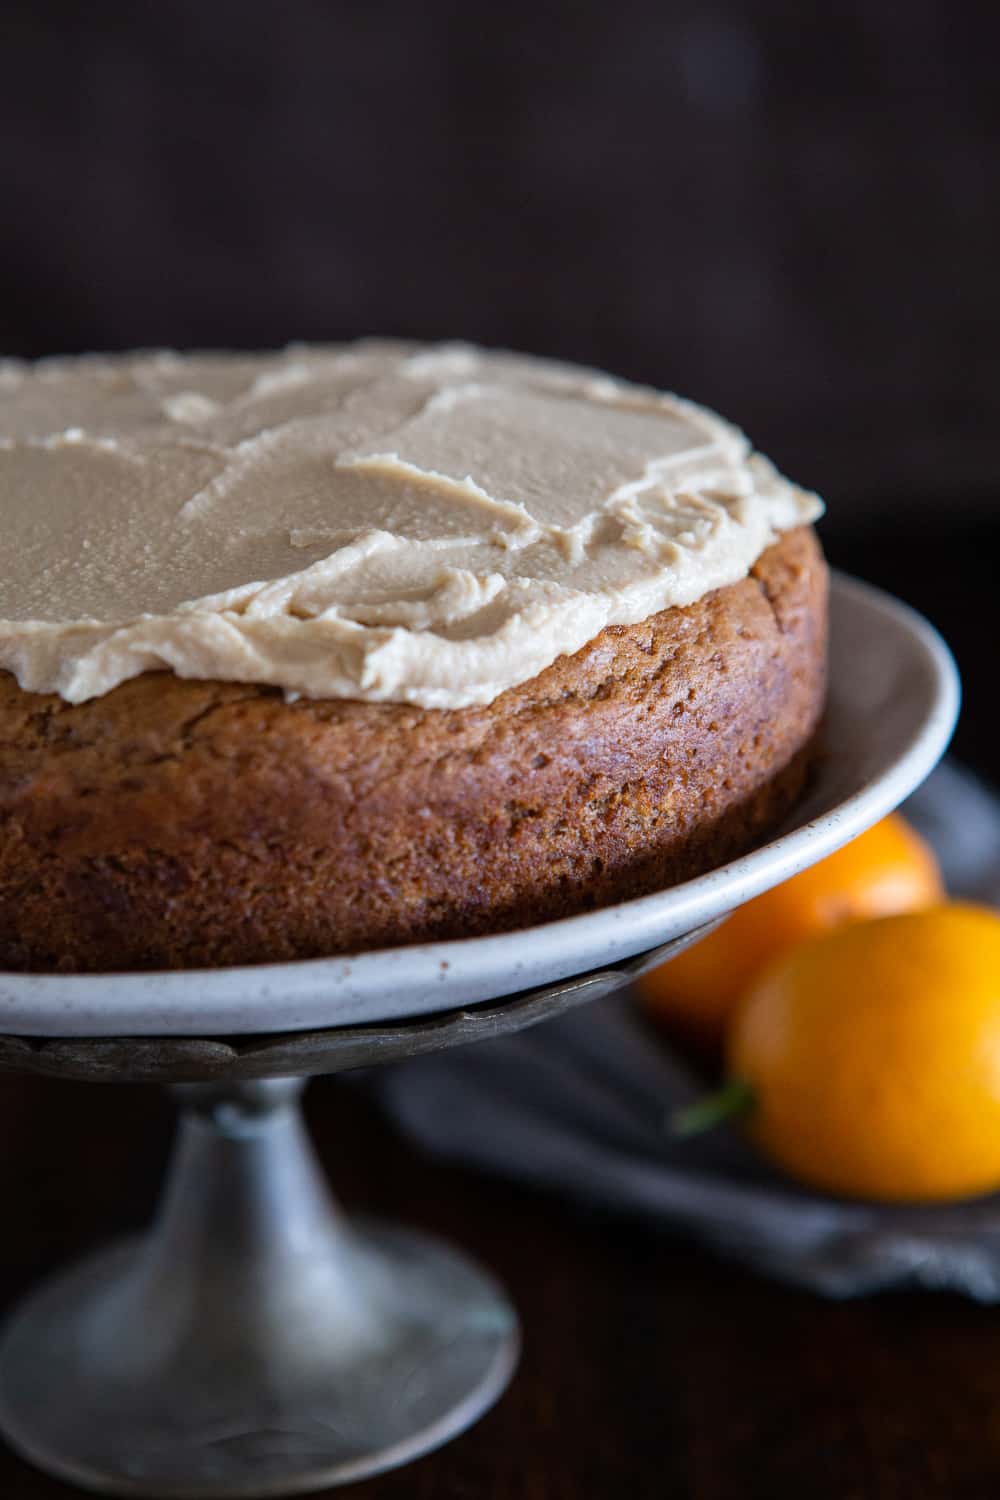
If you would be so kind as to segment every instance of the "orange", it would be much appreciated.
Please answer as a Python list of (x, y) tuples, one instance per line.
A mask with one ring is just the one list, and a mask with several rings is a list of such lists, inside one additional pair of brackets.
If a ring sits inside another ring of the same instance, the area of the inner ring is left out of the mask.
[(765, 1153), (795, 1177), (838, 1195), (926, 1203), (980, 1194), (1000, 1187), (1000, 915), (984, 908), (957, 903), (853, 925), (804, 944), (777, 961), (757, 981), (732, 1020), (727, 1051), (728, 1074), (749, 1087), (748, 1131)]
[(852, 921), (919, 909), (945, 899), (940, 871), (931, 849), (900, 815), (892, 814), (829, 857), (744, 905), (707, 937), (640, 979), (637, 986), (650, 1013), (669, 1027), (712, 1046), (720, 1045), (727, 1021), (743, 993), (765, 965), (800, 941)]

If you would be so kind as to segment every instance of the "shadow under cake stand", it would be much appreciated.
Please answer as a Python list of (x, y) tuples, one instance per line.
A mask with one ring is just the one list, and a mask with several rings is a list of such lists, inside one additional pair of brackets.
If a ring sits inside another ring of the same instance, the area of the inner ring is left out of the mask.
[(172, 1084), (181, 1104), (181, 1126), (158, 1220), (148, 1237), (114, 1247), (42, 1286), (15, 1309), (0, 1336), (0, 1429), (15, 1449), (50, 1473), (102, 1492), (169, 1497), (284, 1496), (361, 1478), (421, 1454), (466, 1428), (499, 1397), (515, 1366), (519, 1341), (516, 1314), (490, 1274), (436, 1239), (390, 1224), (345, 1222), (332, 1202), (302, 1125), (298, 1101), (306, 1077), (373, 1065), (512, 1032), (613, 990), (696, 939), (735, 906), (833, 851), (896, 806), (923, 779), (943, 752), (957, 716), (959, 692), (954, 664), (939, 637), (911, 611), (869, 588), (838, 578), (832, 597), (831, 687), (823, 757), (811, 789), (785, 831), (765, 847), (697, 880), (609, 909), (512, 934), (296, 964), (180, 974), (84, 976), (0, 975), (0, 1069), (87, 1080), (153, 1081)]

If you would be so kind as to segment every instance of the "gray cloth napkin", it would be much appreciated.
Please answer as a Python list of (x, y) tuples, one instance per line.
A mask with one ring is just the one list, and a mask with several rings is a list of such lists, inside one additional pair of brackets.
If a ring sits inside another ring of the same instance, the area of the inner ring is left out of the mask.
[[(691, 1238), (761, 1271), (833, 1297), (848, 1297), (891, 1287), (945, 1288), (985, 1302), (1000, 1301), (1000, 1196), (933, 1208), (903, 1208), (842, 1201), (803, 1190), (768, 1167), (735, 1129), (721, 1128), (701, 1138), (673, 1141), (663, 1128), (668, 1113), (704, 1091), (687, 1067), (650, 1034), (626, 997), (614, 996), (511, 1037), (378, 1070), (373, 1084), (384, 1108), (407, 1137), (434, 1156), (533, 1184), (595, 1209), (641, 1219)], [(938, 851), (951, 892), (1000, 903), (1000, 802), (982, 784), (952, 763), (944, 763), (904, 809)]]

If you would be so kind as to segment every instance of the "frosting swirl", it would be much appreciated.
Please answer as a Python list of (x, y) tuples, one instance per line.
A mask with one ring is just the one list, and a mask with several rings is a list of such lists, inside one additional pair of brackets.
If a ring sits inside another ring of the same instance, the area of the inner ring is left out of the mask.
[(698, 405), (576, 367), (462, 346), (368, 342), (334, 347), (308, 346), (257, 356), (164, 353), (0, 363), (0, 663), (26, 688), (81, 702), (147, 670), (274, 685), (293, 695), (405, 702), (436, 709), (482, 704), (582, 646), (607, 625), (631, 623), (742, 578), (779, 532), (818, 518), (822, 503), (778, 474), (738, 430)]

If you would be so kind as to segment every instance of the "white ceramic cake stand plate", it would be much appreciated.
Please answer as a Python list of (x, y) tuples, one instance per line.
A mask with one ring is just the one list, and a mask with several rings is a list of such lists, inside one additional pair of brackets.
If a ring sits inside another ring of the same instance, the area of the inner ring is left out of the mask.
[(158, 1223), (148, 1237), (104, 1253), (48, 1283), (17, 1308), (0, 1335), (0, 1430), (23, 1455), (59, 1476), (104, 1493), (174, 1497), (278, 1496), (354, 1480), (423, 1453), (470, 1425), (501, 1393), (517, 1360), (518, 1332), (514, 1310), (488, 1274), (439, 1242), (399, 1228), (345, 1224), (333, 1206), (303, 1130), (296, 1103), (303, 1074), (368, 1064), (513, 1030), (615, 987), (681, 948), (732, 908), (836, 849), (900, 803), (932, 769), (952, 733), (960, 696), (954, 663), (937, 634), (912, 611), (870, 588), (838, 578), (833, 591), (831, 685), (824, 754), (809, 793), (781, 834), (755, 852), (692, 882), (605, 910), (511, 934), (279, 966), (150, 975), (0, 977), (0, 1068), (88, 1078), (153, 1078), (180, 1083), (182, 1127)]
[(83, 1037), (258, 1034), (381, 1021), (452, 1009), (546, 984), (627, 958), (698, 928), (837, 849), (898, 805), (926, 776), (946, 747), (957, 713), (960, 691), (954, 662), (938, 634), (914, 612), (874, 588), (838, 576), (833, 585), (830, 695), (825, 735), (825, 754), (810, 791), (782, 833), (765, 846), (698, 879), (625, 903), (510, 934), (412, 946), (336, 958), (215, 970), (79, 976), (0, 974), (0, 1033)]

